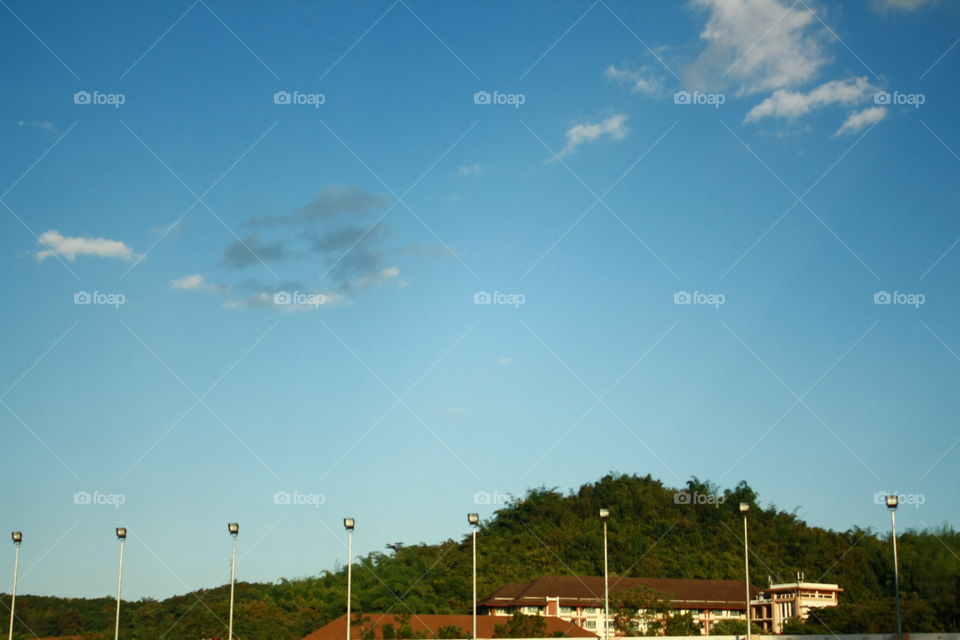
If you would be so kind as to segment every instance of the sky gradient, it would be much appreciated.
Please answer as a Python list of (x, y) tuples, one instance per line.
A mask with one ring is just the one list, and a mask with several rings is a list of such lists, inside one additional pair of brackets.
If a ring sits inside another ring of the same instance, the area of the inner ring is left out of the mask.
[[(354, 552), (465, 535), (468, 510), (490, 518), (498, 501), (540, 485), (568, 490), (612, 471), (653, 475), (673, 487), (694, 476), (728, 487), (746, 479), (765, 503), (794, 511), (812, 525), (841, 529), (889, 525), (876, 493), (898, 491), (918, 503), (901, 509), (900, 528), (958, 527), (960, 368), (960, 120), (960, 5), (945, 0), (616, 2), (326, 2), (38, 3), (0, 1), (0, 205), (4, 359), (0, 374), (0, 531), (24, 531), (20, 592), (69, 596), (107, 596), (115, 586), (115, 525), (129, 527), (125, 595), (162, 597), (227, 581), (230, 520), (241, 523), (239, 579), (266, 580), (315, 574), (345, 561), (344, 515), (357, 518)], [(12, 573), (13, 549), (0, 554), (0, 576)]]

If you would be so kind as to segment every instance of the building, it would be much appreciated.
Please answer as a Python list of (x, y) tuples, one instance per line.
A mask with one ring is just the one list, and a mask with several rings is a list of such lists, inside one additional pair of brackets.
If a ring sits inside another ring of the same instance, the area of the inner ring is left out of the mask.
[[(411, 614), (406, 620), (414, 634), (428, 638), (434, 638), (440, 629), (456, 627), (463, 632), (462, 638), (470, 638), (472, 634), (472, 615), (463, 615)], [(371, 630), (376, 640), (383, 640), (383, 628), (390, 624), (395, 632), (405, 621), (398, 616), (393, 614), (363, 613), (353, 615), (350, 633), (351, 640), (360, 640), (364, 637), (370, 637)], [(562, 634), (567, 637), (596, 639), (598, 635), (571, 622), (548, 616), (545, 621), (548, 635), (552, 636)], [(306, 636), (302, 640), (345, 640), (346, 632), (346, 615), (343, 615)], [(477, 622), (478, 639), (487, 640), (493, 638), (495, 625), (506, 623), (507, 618), (499, 616), (478, 615)], [(358, 616), (362, 623), (357, 623)]]
[(813, 583), (803, 581), (803, 575), (799, 574), (796, 583), (772, 584), (757, 598), (751, 601), (751, 613), (755, 621), (765, 632), (781, 633), (783, 622), (789, 618), (808, 619), (811, 609), (838, 606), (838, 594), (843, 590), (835, 584)]
[[(529, 583), (514, 583), (505, 585), (478, 603), (479, 611), (489, 615), (508, 616), (519, 610), (522, 614), (554, 616), (600, 635), (604, 635), (604, 578), (595, 576), (546, 576)], [(617, 593), (641, 587), (645, 587), (662, 595), (676, 613), (690, 613), (706, 636), (714, 623), (727, 619), (745, 619), (745, 586), (744, 581), (689, 579), (610, 577), (610, 597), (612, 603)], [(757, 600), (765, 593), (757, 587), (751, 587), (751, 600)], [(611, 619), (610, 635), (615, 635)], [(636, 635), (640, 635), (644, 629), (638, 628)], [(611, 603), (611, 618), (615, 615)]]

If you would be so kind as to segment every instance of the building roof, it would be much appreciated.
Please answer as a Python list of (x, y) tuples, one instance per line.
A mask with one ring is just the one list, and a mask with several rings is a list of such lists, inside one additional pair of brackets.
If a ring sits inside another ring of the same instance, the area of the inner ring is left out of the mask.
[[(599, 606), (603, 601), (605, 579), (601, 576), (546, 576), (524, 585), (507, 584), (480, 602), (482, 606), (490, 608), (502, 608), (516, 606), (544, 606), (549, 599), (558, 598), (560, 606)], [(706, 608), (745, 609), (744, 596), (744, 582), (735, 580), (610, 577), (610, 594), (639, 587), (645, 587), (661, 593), (665, 599), (669, 599), (674, 608)], [(762, 590), (757, 587), (751, 587), (751, 599), (760, 594)]]
[(838, 592), (845, 591), (836, 584), (802, 582), (777, 584), (773, 584), (768, 587), (767, 592), (776, 591), (794, 591), (800, 589), (823, 591), (834, 591)]
[[(409, 619), (409, 623), (414, 632), (426, 631), (432, 638), (440, 627), (449, 626), (456, 626), (463, 630), (465, 639), (472, 635), (472, 615), (411, 614)], [(569, 637), (582, 638), (598, 638), (596, 634), (580, 627), (573, 623), (555, 617), (545, 616), (547, 635), (553, 635), (558, 631)], [(346, 615), (343, 615), (306, 636), (302, 640), (344, 640), (346, 628)], [(478, 638), (489, 639), (493, 637), (495, 625), (507, 622), (510, 617), (502, 616), (480, 615), (476, 618)], [(363, 613), (362, 617), (370, 619), (368, 624), (377, 628), (377, 638), (382, 637), (378, 629), (386, 624), (392, 624), (395, 628), (400, 627), (395, 614)], [(351, 639), (360, 639), (362, 628), (354, 622), (351, 626)]]

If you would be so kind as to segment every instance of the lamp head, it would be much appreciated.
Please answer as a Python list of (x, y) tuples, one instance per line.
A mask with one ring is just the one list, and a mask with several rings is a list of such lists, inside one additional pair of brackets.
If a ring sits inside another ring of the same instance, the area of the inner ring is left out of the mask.
[(11, 532), (11, 537), (14, 543), (18, 545), (22, 542), (22, 538), (23, 536), (22, 532), (18, 531), (15, 531)]
[(355, 518), (344, 518), (343, 522), (346, 530), (350, 531), (354, 530), (355, 526)]
[(600, 508), (599, 511), (599, 516), (601, 520), (605, 522), (609, 517), (610, 513), (608, 508)]
[(898, 495), (888, 495), (885, 499), (885, 503), (887, 507), (891, 509), (895, 509), (898, 507), (899, 499)]
[(237, 522), (228, 523), (228, 532), (233, 536), (237, 536), (239, 531), (239, 526)]
[(744, 514), (748, 513), (750, 509), (750, 504), (747, 502), (740, 502), (739, 505), (739, 511)]
[(127, 529), (124, 527), (117, 527), (116, 530), (116, 535), (118, 539), (122, 541), (123, 539), (124, 541), (127, 536)]
[(479, 521), (479, 517), (478, 513), (468, 513), (468, 520), (469, 524), (474, 525), (478, 525)]

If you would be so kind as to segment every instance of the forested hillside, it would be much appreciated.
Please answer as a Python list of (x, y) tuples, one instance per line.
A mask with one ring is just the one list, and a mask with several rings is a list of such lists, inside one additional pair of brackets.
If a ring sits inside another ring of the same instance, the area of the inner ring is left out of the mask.
[[(611, 575), (742, 579), (742, 522), (736, 504), (743, 501), (753, 504), (749, 519), (753, 584), (792, 581), (800, 571), (808, 581), (839, 583), (843, 606), (804, 626), (811, 632), (825, 626), (837, 632), (892, 631), (893, 573), (889, 534), (856, 528), (841, 533), (808, 526), (794, 515), (760, 503), (759, 497), (745, 482), (724, 491), (693, 478), (682, 490), (691, 495), (718, 496), (712, 504), (676, 503), (677, 491), (648, 476), (610, 475), (566, 495), (546, 487), (532, 491), (520, 501), (504, 507), (481, 526), (478, 554), (480, 594), (489, 593), (504, 583), (532, 580), (545, 574), (602, 574), (602, 531), (596, 514), (601, 505), (610, 508), (609, 551)], [(354, 611), (405, 613), (470, 613), (471, 567), (469, 537), (432, 544), (391, 545), (390, 549), (359, 558), (353, 570)], [(345, 612), (346, 572), (342, 569), (313, 577), (267, 584), (238, 583), (234, 631), (245, 640), (296, 640)], [(901, 587), (907, 628), (916, 631), (960, 631), (960, 533), (949, 529), (901, 533)], [(120, 636), (127, 639), (195, 640), (225, 636), (228, 588), (219, 587), (157, 601), (148, 599), (124, 604)], [(114, 604), (111, 598), (83, 599), (17, 596), (17, 638), (79, 634), (91, 638), (112, 638)], [(8, 611), (9, 595), (2, 596), (2, 611)]]

